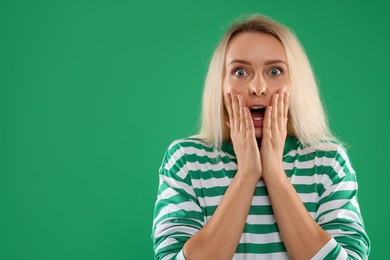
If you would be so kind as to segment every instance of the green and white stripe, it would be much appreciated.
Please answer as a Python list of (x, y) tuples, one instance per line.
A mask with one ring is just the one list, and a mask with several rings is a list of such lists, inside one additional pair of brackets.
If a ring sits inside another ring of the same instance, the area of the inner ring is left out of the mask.
[[(155, 251), (155, 259), (185, 259), (182, 249), (185, 242), (197, 233), (209, 220), (213, 214), (237, 171), (237, 163), (232, 144), (224, 143), (221, 149), (216, 150), (197, 139), (187, 138), (173, 142), (168, 148), (159, 171), (160, 180), (154, 216), (152, 237)], [(288, 137), (284, 150), (283, 164), (286, 173), (308, 211), (321, 227), (333, 237), (317, 254), (313, 259), (367, 259), (370, 244), (369, 239), (365, 231), (357, 199), (357, 186), (356, 176), (345, 151), (341, 146), (331, 143), (325, 152), (308, 147), (303, 147), (295, 137)], [(244, 230), (233, 259), (289, 259), (281, 239), (264, 182), (260, 180), (257, 184)]]

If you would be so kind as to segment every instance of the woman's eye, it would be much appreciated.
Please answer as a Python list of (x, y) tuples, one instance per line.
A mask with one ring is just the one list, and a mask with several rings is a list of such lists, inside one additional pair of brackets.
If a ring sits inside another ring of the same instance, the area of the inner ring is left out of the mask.
[(273, 68), (270, 70), (270, 74), (272, 77), (276, 77), (280, 75), (281, 73), (282, 75), (282, 73), (281, 69), (277, 68)]
[(243, 77), (247, 75), (246, 71), (243, 69), (238, 69), (234, 71), (234, 75), (238, 77)]

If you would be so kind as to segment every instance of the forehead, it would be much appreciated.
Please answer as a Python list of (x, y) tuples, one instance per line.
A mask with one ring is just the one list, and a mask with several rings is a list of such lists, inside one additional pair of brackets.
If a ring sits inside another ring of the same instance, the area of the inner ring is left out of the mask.
[(228, 43), (226, 52), (226, 56), (225, 60), (227, 65), (234, 59), (246, 60), (252, 63), (263, 63), (268, 60), (281, 60), (287, 62), (285, 51), (283, 46), (281, 42), (274, 36), (270, 34), (257, 32), (245, 32), (237, 35)]

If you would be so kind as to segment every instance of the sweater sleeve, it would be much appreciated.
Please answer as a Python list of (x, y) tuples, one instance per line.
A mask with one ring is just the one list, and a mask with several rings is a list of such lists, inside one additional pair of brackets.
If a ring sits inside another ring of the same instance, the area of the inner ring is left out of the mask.
[(174, 142), (168, 149), (165, 155), (161, 166), (159, 170), (159, 187), (154, 212), (154, 218), (152, 232), (152, 237), (155, 254), (155, 259), (186, 259), (182, 250), (186, 241), (196, 234), (204, 225), (204, 217), (193, 188), (186, 164), (186, 155), (184, 149), (180, 146), (180, 142)]
[(332, 236), (331, 240), (311, 259), (367, 259), (370, 249), (370, 241), (365, 230), (357, 198), (358, 186), (355, 172), (351, 166), (345, 150), (341, 147), (338, 147), (337, 152), (330, 155), (322, 157), (320, 162), (327, 169), (321, 180), (321, 185), (319, 202), (315, 217), (316, 221), (322, 228)]

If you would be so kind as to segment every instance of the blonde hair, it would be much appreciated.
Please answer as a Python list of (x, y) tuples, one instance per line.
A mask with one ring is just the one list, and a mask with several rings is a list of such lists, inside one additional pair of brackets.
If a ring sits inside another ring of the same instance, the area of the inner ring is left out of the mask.
[(241, 16), (236, 22), (226, 33), (219, 43), (211, 59), (205, 82), (203, 96), (202, 114), (200, 131), (195, 137), (199, 138), (209, 144), (218, 147), (225, 141), (229, 140), (230, 136), (230, 130), (225, 124), (228, 120), (228, 116), (224, 106), (222, 86), (225, 69), (225, 57), (227, 46), (232, 39), (240, 33), (249, 32), (255, 32), (271, 34), (277, 38), (282, 44), (286, 53), (291, 86), (289, 116), (287, 130), (289, 136), (295, 136), (303, 145), (308, 146), (321, 147), (321, 144), (328, 141), (338, 142), (331, 132), (329, 128), (325, 112), (321, 102), (316, 81), (310, 64), (303, 48), (296, 36), (287, 28), (279, 23), (263, 15), (253, 15), (247, 18)]

